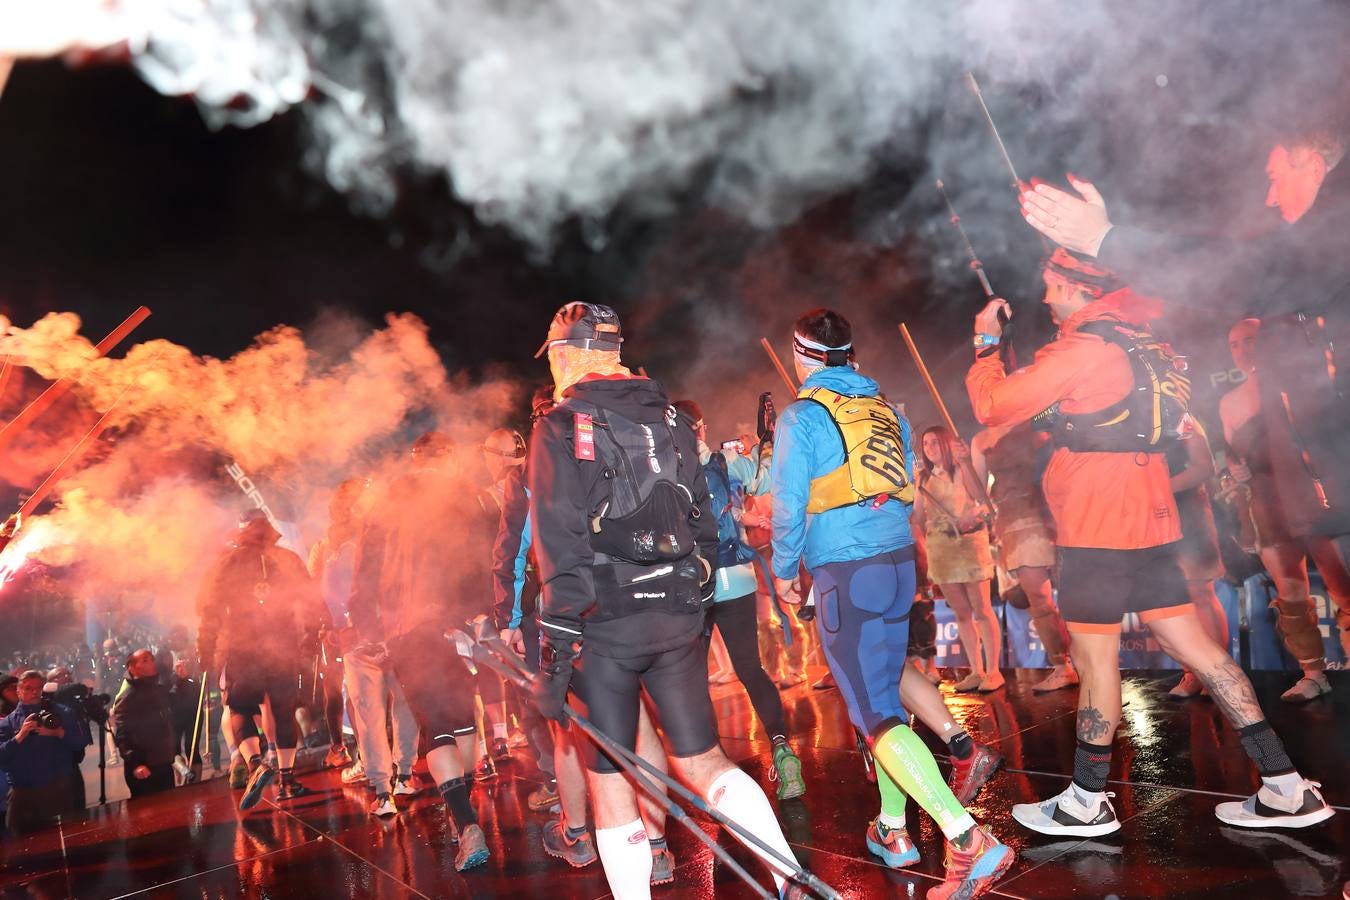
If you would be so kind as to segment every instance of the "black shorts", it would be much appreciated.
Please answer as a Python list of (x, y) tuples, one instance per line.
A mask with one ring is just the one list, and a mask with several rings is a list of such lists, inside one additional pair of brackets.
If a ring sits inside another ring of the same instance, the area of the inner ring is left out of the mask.
[[(643, 656), (620, 659), (603, 656), (584, 646), (572, 682), (579, 712), (601, 732), (628, 750), (635, 750), (642, 688), (646, 689), (660, 718), (664, 735), (676, 757), (694, 757), (719, 745), (719, 735), (707, 681), (707, 650), (699, 634), (687, 643), (674, 649)], [(586, 767), (597, 773), (617, 773), (618, 766), (588, 738), (579, 743)]]
[(1185, 578), (1178, 561), (1176, 543), (1151, 548), (1127, 550), (1059, 547), (1058, 607), (1069, 631), (1095, 633), (1114, 633), (1119, 631), (1125, 614), (1136, 613), (1142, 623), (1192, 612)]
[(476, 731), (474, 711), (474, 687), (471, 674), (453, 644), (430, 627), (386, 640), (390, 670), (399, 684), (428, 745), (437, 747), (452, 737), (456, 740), (472, 738)]
[(232, 652), (228, 658), (225, 668), (227, 704), (231, 711), (248, 715), (258, 715), (265, 696), (270, 699), (275, 716), (281, 716), (286, 709), (292, 717), (299, 702), (300, 693), (299, 682), (300, 676), (293, 662), (265, 657), (251, 659)]

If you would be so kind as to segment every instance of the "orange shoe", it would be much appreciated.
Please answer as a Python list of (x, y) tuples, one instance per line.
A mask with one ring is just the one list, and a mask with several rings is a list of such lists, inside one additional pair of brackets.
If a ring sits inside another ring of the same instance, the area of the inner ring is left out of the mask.
[(994, 838), (985, 827), (976, 825), (969, 849), (961, 850), (948, 840), (946, 852), (946, 873), (943, 883), (927, 892), (927, 900), (971, 900), (990, 891), (997, 880), (1005, 874), (1015, 860), (1014, 851)]

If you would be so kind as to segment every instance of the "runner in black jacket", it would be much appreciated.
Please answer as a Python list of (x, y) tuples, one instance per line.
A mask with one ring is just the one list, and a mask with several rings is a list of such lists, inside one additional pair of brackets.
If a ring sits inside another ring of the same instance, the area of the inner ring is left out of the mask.
[[(636, 746), (641, 689), (646, 688), (660, 714), (679, 774), (714, 806), (788, 858), (792, 855), (763, 790), (722, 753), (707, 684), (707, 660), (702, 638), (705, 609), (713, 594), (712, 569), (718, 538), (693, 432), (677, 417), (661, 385), (632, 375), (619, 361), (620, 325), (612, 308), (572, 302), (557, 312), (539, 356), (547, 352), (560, 404), (535, 425), (529, 464), (532, 534), (544, 588), (541, 617), (541, 675), (535, 690), (542, 714), (557, 720), (574, 673), (578, 706), (599, 730), (630, 750)], [(651, 848), (631, 785), (606, 756), (587, 748), (598, 848), (612, 891), (622, 897), (646, 897), (652, 869)], [(788, 884), (778, 865), (772, 864), (780, 890)]]

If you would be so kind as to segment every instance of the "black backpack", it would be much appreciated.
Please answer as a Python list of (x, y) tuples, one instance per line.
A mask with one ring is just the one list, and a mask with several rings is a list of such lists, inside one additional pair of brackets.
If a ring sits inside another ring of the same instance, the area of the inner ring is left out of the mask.
[(597, 462), (601, 464), (608, 495), (590, 515), (590, 543), (599, 564), (614, 560), (645, 566), (682, 560), (696, 550), (693, 523), (702, 515), (691, 491), (677, 479), (681, 456), (675, 441), (675, 409), (668, 408), (664, 423), (649, 425), (634, 422), (619, 414), (573, 399), (568, 406), (592, 418)]
[(1056, 404), (1033, 418), (1033, 427), (1050, 432), (1056, 447), (1064, 447), (1075, 452), (1165, 452), (1191, 429), (1189, 406), (1191, 389), (1184, 358), (1176, 355), (1168, 345), (1158, 340), (1146, 326), (1136, 326), (1114, 319), (1106, 318), (1086, 323), (1079, 328), (1080, 332), (1094, 335), (1121, 348), (1126, 354), (1135, 380), (1131, 391), (1119, 401), (1098, 412), (1071, 415), (1063, 413)]

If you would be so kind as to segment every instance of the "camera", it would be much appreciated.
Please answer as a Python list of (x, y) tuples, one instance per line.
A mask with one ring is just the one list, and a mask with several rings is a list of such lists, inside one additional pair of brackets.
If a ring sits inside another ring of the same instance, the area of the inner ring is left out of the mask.
[(91, 722), (100, 725), (106, 725), (109, 718), (109, 709), (112, 699), (108, 693), (95, 693), (86, 685), (79, 682), (62, 686), (54, 694), (55, 701), (71, 709), (82, 723)]
[(62, 727), (61, 717), (55, 708), (55, 697), (58, 686), (52, 682), (48, 682), (44, 687), (41, 698), (39, 711), (31, 716), (40, 728), (52, 730)]

